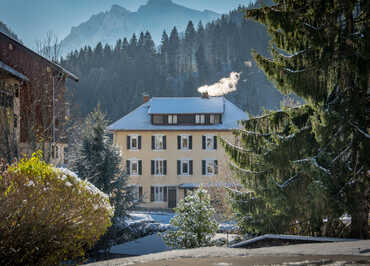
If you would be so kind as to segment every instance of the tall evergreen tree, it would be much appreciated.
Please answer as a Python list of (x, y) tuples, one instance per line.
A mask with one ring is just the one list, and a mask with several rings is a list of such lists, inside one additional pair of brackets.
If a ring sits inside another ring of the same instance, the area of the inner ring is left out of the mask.
[(100, 111), (100, 106), (88, 115), (83, 126), (81, 140), (75, 156), (72, 163), (72, 168), (80, 178), (87, 180), (109, 196), (112, 204), (115, 208), (115, 217), (121, 217), (125, 215), (126, 211), (131, 204), (131, 193), (127, 186), (127, 176), (120, 168), (121, 159), (119, 154), (113, 145), (106, 131), (108, 124), (104, 114)]
[(177, 75), (178, 71), (179, 50), (180, 44), (179, 35), (176, 27), (174, 27), (170, 34), (168, 50), (169, 50), (169, 68), (170, 74), (174, 77)]
[[(234, 200), (233, 204), (245, 225), (261, 231), (284, 232), (302, 227), (306, 233), (336, 235), (340, 234), (338, 224), (342, 215), (348, 214), (352, 217), (350, 237), (361, 238), (368, 238), (369, 191), (369, 171), (370, 159), (368, 152), (370, 145), (368, 130), (370, 105), (368, 95), (370, 71), (370, 40), (367, 36), (370, 31), (369, 3), (363, 0), (317, 0), (297, 1), (277, 0), (275, 6), (247, 11), (247, 16), (265, 25), (272, 38), (272, 58), (267, 58), (254, 52), (255, 60), (282, 93), (288, 94), (294, 93), (306, 100), (306, 105), (274, 112), (243, 122), (244, 129), (239, 132), (244, 147), (236, 147), (224, 142), (242, 182), (252, 193), (232, 192)], [(328, 231), (322, 231), (323, 219), (327, 218), (326, 227)]]

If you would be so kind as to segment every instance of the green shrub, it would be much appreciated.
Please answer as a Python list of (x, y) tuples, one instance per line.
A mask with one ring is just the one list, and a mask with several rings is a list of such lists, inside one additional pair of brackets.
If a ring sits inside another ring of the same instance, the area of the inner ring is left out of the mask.
[(169, 231), (163, 234), (163, 237), (167, 245), (176, 248), (194, 248), (208, 246), (212, 245), (212, 239), (216, 233), (218, 228), (218, 225), (215, 219), (215, 210), (211, 205), (210, 196), (205, 189), (201, 187), (193, 193), (191, 193), (182, 200), (180, 201), (175, 209), (176, 215), (170, 220), (170, 224), (177, 228), (177, 230)]
[(111, 224), (110, 219), (113, 214), (108, 197), (90, 184), (79, 179), (70, 172), (56, 169), (41, 160), (41, 154), (34, 154), (30, 159), (23, 159), (19, 162), (8, 167), (6, 171), (0, 174), (0, 265), (58, 265), (62, 260), (72, 259), (83, 256), (86, 249), (91, 248)]

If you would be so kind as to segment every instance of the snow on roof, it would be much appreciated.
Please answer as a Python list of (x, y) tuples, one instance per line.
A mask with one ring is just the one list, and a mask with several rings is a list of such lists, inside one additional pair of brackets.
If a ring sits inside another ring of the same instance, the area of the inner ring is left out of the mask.
[(248, 246), (250, 244), (260, 241), (268, 239), (293, 240), (296, 241), (302, 241), (323, 242), (340, 242), (355, 241), (359, 239), (334, 238), (330, 237), (313, 237), (309, 236), (289, 235), (270, 234), (266, 234), (261, 236), (260, 236), (247, 240), (238, 243), (231, 246), (231, 248), (239, 248)]
[[(153, 102), (158, 103), (162, 100), (157, 101), (157, 99), (166, 99), (166, 102), (180, 109), (183, 109), (179, 103), (183, 103), (183, 98), (173, 97), (171, 98), (153, 98), (148, 102), (143, 104), (119, 120), (109, 126), (108, 129), (114, 131), (155, 131), (159, 130), (162, 131), (205, 130), (209, 131), (226, 130), (231, 130), (240, 128), (238, 121), (248, 119), (248, 115), (242, 110), (226, 99), (222, 97), (211, 97), (202, 101), (198, 101), (199, 105), (204, 103), (205, 101), (212, 100), (211, 106), (217, 103), (223, 106), (223, 110), (222, 124), (208, 125), (154, 125), (151, 123), (151, 119), (149, 111)], [(195, 109), (199, 112), (200, 108)], [(195, 110), (191, 113), (196, 113)], [(211, 99), (216, 98), (215, 101)], [(195, 99), (194, 97), (189, 99)], [(217, 108), (212, 109), (216, 110)]]
[(223, 97), (211, 97), (207, 98), (197, 97), (179, 97), (175, 98), (176, 100), (172, 97), (162, 97), (158, 98), (153, 98), (151, 102), (149, 110), (149, 114), (196, 114), (196, 113), (200, 114), (205, 113), (209, 114), (212, 113), (216, 113), (220, 114), (224, 112)]
[(17, 71), (0, 60), (0, 69), (2, 69), (7, 72), (11, 74), (12, 76), (16, 76), (15, 77), (25, 81), (29, 81), (29, 80), (26, 76), (21, 73)]

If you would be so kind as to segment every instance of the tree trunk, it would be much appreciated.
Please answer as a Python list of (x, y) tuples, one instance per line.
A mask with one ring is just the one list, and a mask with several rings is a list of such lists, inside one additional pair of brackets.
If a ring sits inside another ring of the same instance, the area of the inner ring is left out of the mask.
[[(369, 220), (369, 182), (365, 181), (363, 186), (358, 186), (356, 190), (357, 193), (353, 193), (352, 203), (351, 224), (351, 237), (361, 239), (369, 239), (369, 224), (368, 226)], [(363, 180), (366, 180), (366, 172), (364, 178)]]

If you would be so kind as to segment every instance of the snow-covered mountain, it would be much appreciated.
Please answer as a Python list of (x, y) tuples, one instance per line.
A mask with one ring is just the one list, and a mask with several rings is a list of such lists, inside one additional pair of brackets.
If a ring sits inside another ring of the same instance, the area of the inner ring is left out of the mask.
[(184, 31), (190, 19), (196, 25), (200, 20), (205, 24), (221, 16), (214, 12), (208, 10), (200, 11), (192, 9), (173, 3), (172, 0), (148, 0), (147, 4), (141, 6), (137, 12), (132, 12), (118, 5), (113, 5), (109, 11), (100, 13), (92, 16), (89, 20), (76, 27), (72, 28), (70, 34), (62, 41), (62, 45), (64, 53), (80, 48), (86, 45), (94, 46), (99, 42), (113, 44), (120, 38), (131, 38), (132, 34), (147, 30), (151, 33), (156, 44), (159, 44), (163, 30), (170, 32), (175, 25), (180, 33)]

